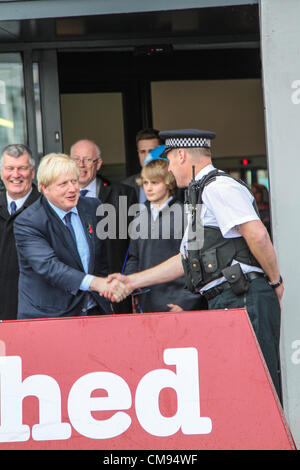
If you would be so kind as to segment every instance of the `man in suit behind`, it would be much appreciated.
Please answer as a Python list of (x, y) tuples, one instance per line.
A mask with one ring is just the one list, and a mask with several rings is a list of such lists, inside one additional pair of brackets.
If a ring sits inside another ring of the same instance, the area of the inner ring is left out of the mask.
[(13, 230), (13, 223), (16, 217), (23, 212), (23, 210), (31, 205), (40, 195), (36, 187), (33, 183), (35, 162), (32, 156), (31, 150), (25, 145), (21, 144), (10, 144), (3, 149), (0, 162), (1, 176), (4, 188), (0, 193), (0, 275), (1, 296), (0, 309), (0, 320), (13, 320), (17, 318), (18, 283), (19, 275), (19, 271), (17, 254)]
[[(128, 216), (128, 212), (130, 207), (138, 202), (134, 189), (120, 183), (110, 183), (98, 174), (103, 163), (99, 146), (93, 141), (85, 139), (81, 139), (72, 145), (70, 152), (71, 159), (75, 162), (78, 167), (80, 172), (79, 179), (80, 192), (87, 197), (96, 197), (105, 205), (111, 205), (116, 218), (109, 219), (111, 213), (108, 213), (108, 220), (109, 228), (113, 228), (112, 233), (108, 230), (105, 241), (107, 249), (109, 272), (121, 272), (126, 259), (127, 252), (129, 244), (128, 227), (134, 216)], [(131, 304), (128, 298), (120, 304), (114, 304), (113, 308), (116, 313), (128, 313), (132, 311)]]
[[(137, 132), (136, 137), (136, 146), (139, 163), (141, 168), (143, 167), (145, 159), (151, 150), (152, 150), (163, 143), (159, 136), (159, 132), (157, 129), (149, 128), (145, 128)], [(136, 180), (140, 177), (140, 173), (128, 176), (126, 179), (122, 180), (122, 183), (131, 187), (135, 190), (138, 200), (138, 202), (143, 203), (146, 201), (146, 197), (143, 188), (137, 184)]]
[[(159, 130), (152, 128), (145, 128), (138, 131), (136, 135), (136, 146), (138, 158), (141, 169), (143, 168), (145, 160), (152, 150), (159, 146), (163, 144), (163, 142), (159, 135)], [(140, 176), (140, 173), (136, 173), (138, 174), (131, 175), (122, 181), (123, 184), (131, 187), (134, 189), (139, 203), (145, 203), (147, 198), (146, 197), (144, 190), (142, 186), (138, 185), (137, 180)], [(176, 188), (176, 198), (184, 204), (184, 189), (180, 188)]]
[[(37, 171), (38, 187), (42, 196), (19, 216), (14, 223), (14, 231), (20, 268), (18, 318), (31, 318), (69, 316), (83, 316), (91, 314), (112, 313), (109, 302), (101, 296), (107, 287), (105, 276), (108, 272), (105, 248), (103, 243), (96, 235), (97, 218), (96, 213), (100, 201), (80, 197), (78, 180), (79, 176), (78, 168), (68, 156), (61, 154), (50, 154), (43, 158)], [(124, 298), (124, 286), (119, 283), (115, 300)]]

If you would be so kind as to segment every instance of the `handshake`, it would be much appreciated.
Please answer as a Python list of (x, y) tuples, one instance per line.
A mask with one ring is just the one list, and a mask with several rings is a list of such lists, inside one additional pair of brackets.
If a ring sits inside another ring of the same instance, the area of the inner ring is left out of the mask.
[(109, 274), (106, 278), (96, 277), (94, 278), (90, 286), (90, 290), (97, 291), (100, 295), (113, 302), (119, 302), (123, 300), (133, 291), (133, 287), (129, 279), (129, 276), (126, 276), (119, 273)]

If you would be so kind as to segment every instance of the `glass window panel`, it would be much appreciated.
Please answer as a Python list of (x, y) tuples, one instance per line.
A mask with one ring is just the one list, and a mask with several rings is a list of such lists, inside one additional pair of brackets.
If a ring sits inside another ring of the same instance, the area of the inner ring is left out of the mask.
[(241, 177), (241, 172), (238, 170), (231, 170), (230, 169), (229, 174), (232, 176), (237, 179), (240, 179)]
[(261, 169), (257, 170), (257, 181), (259, 184), (263, 184), (269, 191), (269, 183), (268, 174), (268, 170), (264, 169)]
[(33, 62), (33, 73), (34, 95), (36, 119), (37, 141), (38, 153), (40, 157), (43, 155), (43, 131), (42, 126), (41, 103), (40, 89), (39, 70), (39, 65), (36, 61), (34, 64)]
[(17, 143), (27, 143), (26, 117), (25, 110), (24, 85), (22, 57), (20, 53), (2, 53), (0, 56), (0, 143), (1, 149), (8, 144)]
[(247, 170), (246, 173), (246, 182), (248, 185), (249, 186), (253, 185), (252, 184), (252, 172), (251, 170)]

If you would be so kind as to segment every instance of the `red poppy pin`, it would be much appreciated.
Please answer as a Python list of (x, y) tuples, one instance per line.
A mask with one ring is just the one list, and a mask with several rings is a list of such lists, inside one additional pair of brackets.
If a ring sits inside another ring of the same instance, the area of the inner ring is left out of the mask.
[(93, 232), (93, 230), (91, 224), (88, 224), (87, 229), (89, 236), (90, 238)]

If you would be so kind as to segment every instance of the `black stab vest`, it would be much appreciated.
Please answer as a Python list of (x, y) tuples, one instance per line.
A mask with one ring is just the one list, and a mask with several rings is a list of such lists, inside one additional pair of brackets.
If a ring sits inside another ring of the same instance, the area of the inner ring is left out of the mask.
[[(210, 282), (223, 276), (222, 271), (225, 268), (230, 266), (233, 260), (252, 266), (261, 267), (250, 251), (244, 237), (230, 238), (224, 238), (219, 227), (205, 226), (202, 246), (198, 249), (188, 249), (186, 258), (182, 257), (182, 262), (185, 274), (186, 286), (192, 293), (198, 293), (201, 288)], [(186, 192), (185, 204), (189, 205), (192, 215), (192, 230), (196, 234), (196, 216), (200, 221), (200, 215), (199, 211), (202, 203), (202, 195), (204, 188), (219, 176), (230, 177), (247, 188), (251, 192), (250, 188), (242, 181), (234, 178), (228, 174), (217, 170), (213, 170), (198, 181), (192, 180)], [(258, 215), (258, 211), (254, 199), (253, 204)]]

